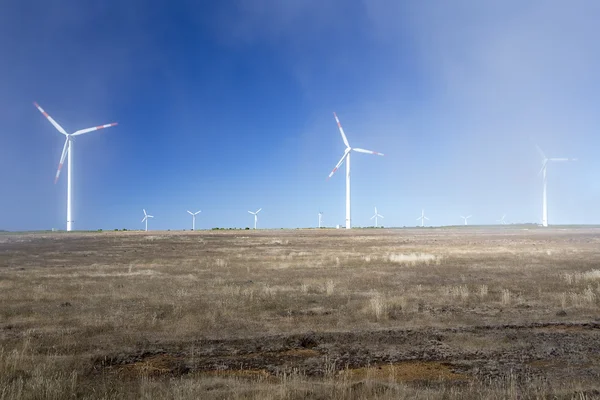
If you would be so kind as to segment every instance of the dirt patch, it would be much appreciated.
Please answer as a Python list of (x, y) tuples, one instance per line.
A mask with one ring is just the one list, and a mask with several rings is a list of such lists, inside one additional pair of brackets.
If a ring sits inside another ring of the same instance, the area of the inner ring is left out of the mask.
[(263, 369), (258, 370), (211, 370), (201, 371), (194, 374), (194, 376), (201, 377), (209, 377), (232, 378), (256, 381), (269, 381), (274, 382), (278, 380), (267, 371)]
[(189, 369), (185, 366), (184, 359), (180, 357), (175, 357), (168, 354), (156, 354), (132, 363), (118, 366), (114, 369), (120, 375), (125, 377), (134, 378), (142, 376), (152, 377), (173, 376), (180, 376), (189, 372)]
[(283, 356), (294, 357), (305, 358), (312, 357), (316, 357), (320, 355), (318, 352), (310, 349), (292, 349), (279, 353)]
[(369, 380), (399, 382), (432, 381), (447, 381), (468, 380), (467, 376), (463, 374), (454, 372), (449, 364), (437, 362), (427, 362), (413, 361), (411, 362), (405, 362), (360, 368), (348, 369), (340, 371), (339, 375), (343, 378), (354, 381)]

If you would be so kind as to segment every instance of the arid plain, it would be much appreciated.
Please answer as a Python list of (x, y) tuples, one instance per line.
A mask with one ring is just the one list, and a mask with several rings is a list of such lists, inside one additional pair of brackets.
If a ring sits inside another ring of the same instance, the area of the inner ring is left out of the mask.
[(600, 228), (541, 228), (508, 227), (407, 229), (303, 230), (0, 234), (0, 399), (232, 398), (236, 399), (415, 398), (595, 398), (600, 397)]

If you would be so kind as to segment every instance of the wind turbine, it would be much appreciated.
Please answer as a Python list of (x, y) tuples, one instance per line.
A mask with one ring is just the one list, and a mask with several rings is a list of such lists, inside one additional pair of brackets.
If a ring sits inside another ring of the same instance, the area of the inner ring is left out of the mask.
[(426, 217), (424, 213), (424, 209), (422, 209), (422, 215), (415, 220), (418, 220), (416, 221), (421, 220), (421, 227), (424, 227), (424, 220), (428, 220), (430, 219)]
[(467, 220), (473, 216), (471, 215), (467, 216), (460, 216), (463, 220), (464, 218), (464, 225), (468, 225), (468, 224)]
[(351, 229), (351, 223), (350, 180), (350, 152), (352, 151), (383, 156), (384, 154), (373, 151), (363, 149), (359, 148), (351, 148), (342, 127), (340, 122), (335, 112), (334, 111), (334, 116), (336, 121), (344, 143), (346, 148), (342, 157), (330, 174), (329, 173), (328, 180), (335, 173), (344, 161), (346, 161), (346, 229)]
[(260, 208), (255, 212), (248, 211), (249, 213), (254, 215), (254, 230), (256, 230), (257, 222), (258, 216), (257, 218), (258, 213), (263, 209), (261, 208)]
[(192, 211), (187, 210), (187, 211), (191, 216), (192, 214), (192, 219), (193, 223), (192, 224), (192, 230), (195, 230), (195, 225), (196, 215), (202, 211), (198, 211), (194, 213), (190, 212)]
[(90, 128), (82, 129), (70, 134), (69, 134), (50, 116), (35, 102), (33, 103), (35, 106), (59, 132), (66, 136), (66, 138), (55, 179), (54, 184), (58, 181), (60, 173), (66, 157), (68, 156), (67, 183), (67, 231), (72, 231), (72, 179), (71, 175), (72, 169), (73, 137), (97, 130), (111, 127), (117, 125), (117, 123), (106, 124)]
[(505, 219), (506, 215), (507, 214), (503, 214), (502, 218), (496, 221), (498, 222), (502, 225), (506, 225), (507, 223)]
[(148, 219), (150, 218), (154, 218), (154, 216), (147, 214), (145, 209), (143, 209), (144, 215), (144, 217), (141, 222), (144, 223), (145, 221), (145, 231), (148, 231)]
[(321, 228), (321, 225), (323, 212), (319, 212), (318, 215), (318, 228)]
[(548, 162), (558, 162), (573, 161), (577, 161), (577, 159), (561, 158), (547, 158), (544, 153), (539, 146), (535, 145), (542, 158), (542, 166), (538, 174), (542, 174), (543, 178), (543, 197), (542, 220), (542, 226), (547, 227), (548, 225), (547, 202), (547, 166)]
[(385, 218), (377, 212), (377, 208), (375, 206), (375, 213), (370, 219), (376, 218), (375, 219), (375, 226), (377, 229), (378, 225), (378, 217)]

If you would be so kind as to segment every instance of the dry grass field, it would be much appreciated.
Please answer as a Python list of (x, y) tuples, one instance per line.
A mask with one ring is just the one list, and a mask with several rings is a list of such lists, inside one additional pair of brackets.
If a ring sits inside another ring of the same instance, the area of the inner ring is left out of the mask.
[(584, 399), (600, 397), (600, 229), (533, 229), (468, 227), (440, 229), (159, 232), (0, 234), (0, 399), (124, 399), (128, 398), (209, 399), (343, 399), (364, 398), (391, 399), (547, 398)]

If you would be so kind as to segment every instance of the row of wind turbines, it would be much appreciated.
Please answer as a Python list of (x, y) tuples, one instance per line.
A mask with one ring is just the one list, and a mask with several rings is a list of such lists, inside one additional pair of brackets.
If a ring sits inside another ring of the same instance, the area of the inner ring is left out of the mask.
[[(384, 219), (384, 216), (379, 213), (376, 206), (374, 208), (374, 215), (370, 219), (375, 221), (375, 228), (379, 228), (378, 222), (378, 218)], [(154, 218), (154, 216), (147, 213), (145, 209), (143, 209), (144, 217), (141, 222), (145, 224), (145, 231), (148, 231), (148, 221), (150, 218)], [(187, 210), (187, 213), (192, 216), (192, 231), (196, 230), (195, 225), (196, 221), (196, 217), (201, 211), (194, 212)], [(421, 222), (421, 227), (425, 227), (425, 220), (429, 221), (429, 218), (425, 216), (425, 212), (422, 208), (422, 214), (416, 220)], [(247, 211), (254, 216), (254, 230), (258, 229), (257, 228), (258, 214), (263, 208), (259, 208), (256, 212)], [(322, 222), (323, 212), (318, 212), (318, 228), (323, 228)], [(468, 219), (472, 217), (472, 214), (467, 216), (460, 216), (461, 220), (462, 218), (465, 226), (468, 225)], [(504, 225), (508, 223), (505, 221), (506, 214), (504, 214), (501, 219), (497, 220), (500, 224)]]
[[(330, 179), (339, 168), (346, 160), (346, 229), (351, 229), (352, 225), (351, 216), (351, 203), (350, 180), (350, 157), (351, 151), (376, 155), (384, 156), (384, 154), (374, 151), (357, 148), (352, 148), (349, 143), (338, 117), (334, 111), (334, 117), (337, 123), (341, 136), (346, 148), (342, 157), (327, 178)], [(547, 227), (548, 223), (547, 198), (547, 167), (549, 162), (554, 162), (577, 161), (576, 157), (572, 159), (566, 158), (548, 158), (538, 145), (535, 145), (542, 158), (542, 166), (539, 174), (543, 175), (543, 190), (542, 221), (542, 226)], [(424, 210), (422, 210), (422, 215), (416, 219), (421, 221), (422, 228), (425, 220), (429, 220), (424, 214)], [(505, 220), (506, 214), (501, 219), (497, 221), (504, 225), (506, 222)], [(464, 220), (465, 225), (467, 225), (467, 219), (472, 216), (461, 216)], [(375, 215), (370, 219), (377, 218), (377, 211), (375, 208)]]
[[(143, 209), (144, 217), (141, 222), (146, 224), (145, 225), (145, 231), (148, 231), (148, 219), (150, 218), (154, 218), (154, 216), (152, 215), (147, 214), (147, 213), (145, 209)], [(201, 210), (198, 211), (194, 213), (194, 212), (187, 210), (187, 213), (191, 215), (192, 217), (192, 230), (196, 230), (195, 229), (196, 218), (197, 214), (201, 213)], [(263, 208), (259, 208), (258, 210), (254, 212), (250, 211), (247, 212), (253, 215), (254, 215), (254, 228), (256, 231), (258, 218), (258, 214), (262, 209)]]
[[(62, 167), (67, 157), (67, 231), (71, 231), (73, 226), (72, 209), (72, 185), (71, 174), (73, 166), (73, 147), (74, 137), (87, 133), (102, 129), (109, 128), (117, 125), (117, 122), (78, 130), (70, 134), (43, 109), (34, 101), (34, 105), (59, 132), (65, 136), (65, 140), (57, 171), (55, 177), (55, 183), (58, 181)], [(383, 156), (385, 154), (374, 151), (351, 147), (336, 113), (333, 114), (344, 144), (346, 147), (341, 158), (329, 175), (327, 179), (331, 178), (344, 162), (346, 163), (346, 198), (345, 225), (346, 229), (352, 229), (351, 210), (350, 170), (351, 152), (355, 152)], [(544, 227), (548, 227), (547, 202), (547, 164), (553, 162), (576, 161), (576, 159), (562, 158), (548, 158), (540, 148), (536, 146), (542, 158), (542, 166), (539, 173), (543, 178), (543, 190), (542, 223)], [(256, 229), (258, 214), (262, 209), (259, 209), (255, 212), (247, 211), (254, 216), (254, 228)], [(378, 218), (385, 218), (375, 210), (375, 214), (370, 218), (375, 220), (375, 225), (378, 226)], [(153, 217), (144, 211), (144, 218), (141, 222), (146, 224), (146, 231), (148, 219)], [(416, 220), (421, 220), (421, 226), (424, 226), (424, 221), (429, 220), (424, 214), (424, 209), (421, 216)], [(188, 212), (192, 215), (193, 221), (193, 229), (195, 229), (195, 220), (196, 216), (200, 211), (196, 213)], [(322, 211), (319, 214), (319, 227), (321, 227), (322, 215)], [(466, 226), (467, 220), (471, 216), (463, 217)], [(504, 223), (504, 217), (499, 222)]]

